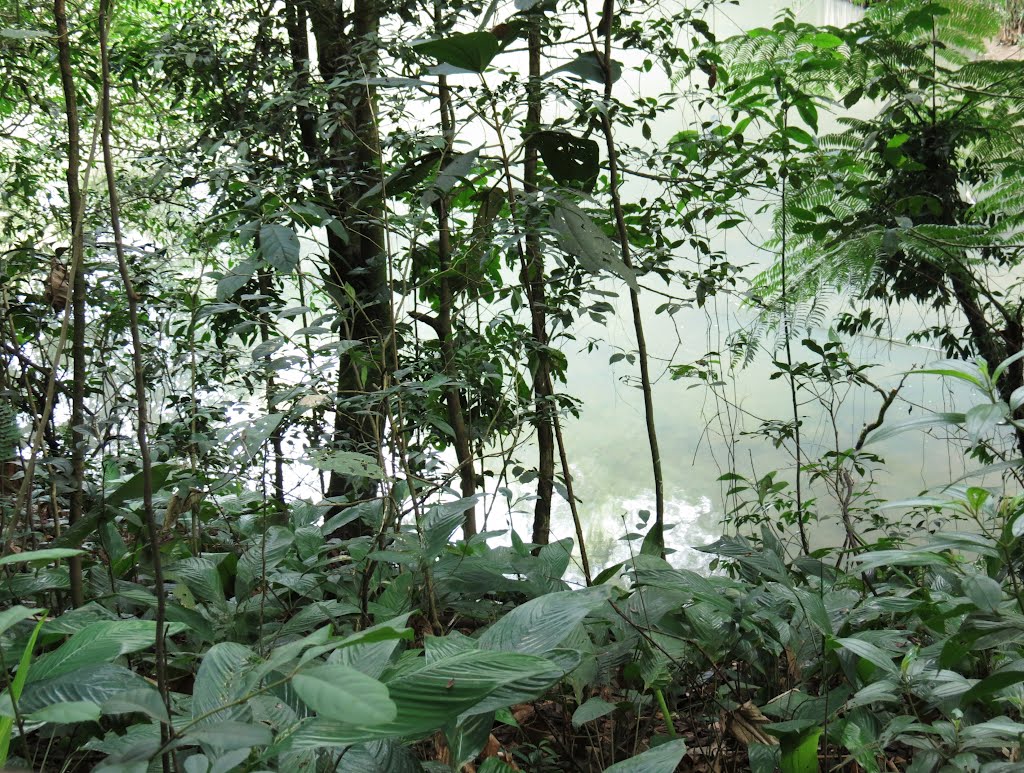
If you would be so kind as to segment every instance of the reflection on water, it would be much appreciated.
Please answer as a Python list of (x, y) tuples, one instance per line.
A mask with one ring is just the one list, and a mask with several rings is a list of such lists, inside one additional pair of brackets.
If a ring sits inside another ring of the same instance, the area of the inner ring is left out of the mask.
[[(752, 313), (734, 296), (716, 296), (703, 308), (684, 308), (673, 317), (655, 312), (665, 299), (643, 292), (641, 298), (654, 375), (656, 412), (666, 488), (671, 495), (665, 520), (675, 525), (666, 540), (680, 551), (672, 559), (677, 565), (700, 569), (708, 560), (687, 546), (711, 542), (721, 533), (726, 489), (717, 479), (731, 469), (755, 480), (774, 469), (793, 469), (793, 459), (756, 432), (761, 417), (789, 421), (789, 392), (784, 379), (774, 379), (771, 352), (763, 352), (752, 366), (726, 377), (726, 385), (714, 393), (701, 383), (672, 381), (667, 365), (694, 362), (709, 352), (726, 352), (729, 336), (752, 321)], [(575, 332), (578, 343), (562, 346), (569, 359), (567, 392), (583, 399), (582, 419), (565, 421), (567, 452), (577, 469), (577, 494), (584, 499), (580, 509), (595, 570), (629, 557), (629, 547), (619, 539), (635, 528), (640, 510), (653, 510), (650, 462), (635, 369), (622, 361), (610, 366), (610, 355), (635, 348), (628, 301), (623, 294), (606, 326), (581, 320)], [(952, 455), (947, 443), (911, 432), (874, 448), (887, 462), (876, 475), (877, 495), (900, 499), (957, 477), (964, 471), (964, 458)], [(881, 398), (871, 390), (841, 387), (827, 398), (834, 416), (810, 394), (800, 395), (804, 459), (851, 447), (864, 427), (876, 419)], [(852, 359), (857, 364), (878, 363), (867, 374), (883, 391), (893, 387), (905, 371), (940, 358), (934, 350), (897, 343), (908, 332), (935, 321), (927, 311), (906, 307), (895, 310), (888, 341), (863, 338), (846, 342)], [(864, 11), (843, 0), (792, 3), (745, 0), (715, 11), (709, 22), (720, 39), (757, 26), (769, 26), (782, 8), (792, 6), (799, 21), (840, 26), (860, 19)], [(735, 264), (765, 265), (772, 257), (759, 248), (771, 230), (767, 215), (752, 214), (766, 202), (751, 201), (751, 227), (745, 235), (733, 230), (715, 237), (715, 245)], [(963, 397), (951, 394), (938, 378), (914, 378), (901, 393), (906, 401), (889, 413), (890, 420), (913, 409), (948, 410)], [(626, 181), (627, 196), (655, 200), (662, 195), (656, 184), (634, 179)], [(574, 536), (567, 505), (562, 501), (552, 524), (557, 537)], [(683, 107), (662, 130), (670, 134), (699, 121)], [(815, 526), (814, 542), (837, 544), (838, 525)], [(529, 534), (531, 516), (526, 511), (513, 518), (520, 534)], [(795, 338), (825, 339), (828, 329), (797, 330)], [(821, 512), (833, 512), (825, 492), (812, 490), (807, 495), (822, 497)], [(662, 85), (646, 79), (636, 85), (654, 95)], [(815, 359), (810, 352), (795, 342), (794, 358)], [(584, 345), (591, 339), (602, 342), (589, 352)], [(687, 295), (685, 287), (672, 290)]]

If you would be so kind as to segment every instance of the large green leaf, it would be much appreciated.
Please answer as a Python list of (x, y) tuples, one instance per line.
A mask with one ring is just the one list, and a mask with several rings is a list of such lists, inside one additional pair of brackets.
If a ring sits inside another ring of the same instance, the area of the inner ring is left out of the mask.
[(579, 727), (589, 722), (604, 716), (616, 710), (616, 705), (608, 702), (598, 697), (593, 697), (588, 700), (577, 708), (573, 714), (571, 720), (574, 727)]
[[(106, 495), (104, 502), (107, 507), (119, 507), (129, 501), (143, 498), (145, 476), (141, 472), (134, 475), (126, 481), (120, 484)], [(154, 464), (151, 470), (151, 477), (154, 493), (162, 488), (175, 468), (172, 464)]]
[(234, 266), (218, 280), (216, 294), (218, 301), (223, 302), (232, 297), (243, 287), (251, 281), (253, 273), (257, 270), (257, 264), (255, 260), (246, 260)]
[(765, 726), (765, 731), (779, 738), (781, 747), (780, 765), (782, 773), (817, 773), (820, 769), (818, 757), (819, 740), (824, 729), (815, 720), (791, 720), (791, 721), (775, 723)]
[(144, 678), (122, 666), (106, 663), (87, 666), (37, 682), (29, 680), (18, 707), (26, 713), (32, 713), (56, 704), (72, 702), (91, 702), (101, 706), (120, 695), (153, 688)]
[(1018, 671), (1003, 671), (992, 674), (975, 684), (961, 696), (961, 703), (964, 707), (974, 700), (983, 700), (993, 694), (1010, 686), (1024, 682), (1024, 672)]
[(83, 555), (85, 551), (75, 549), (63, 548), (47, 548), (38, 550), (30, 551), (8, 555), (0, 558), (0, 567), (21, 563), (30, 562), (40, 562), (49, 563), (57, 560), (76, 556)]
[(676, 769), (686, 751), (685, 742), (680, 739), (663, 744), (641, 754), (613, 765), (606, 769), (604, 773), (673, 773)]
[(848, 637), (844, 638), (836, 638), (831, 640), (837, 645), (854, 653), (860, 657), (892, 675), (899, 675), (899, 668), (893, 661), (895, 656), (890, 653), (871, 643), (857, 638)]
[(282, 274), (290, 274), (298, 264), (300, 253), (299, 241), (295, 231), (292, 227), (272, 223), (261, 226), (259, 234), (259, 249), (261, 257), (276, 270)]
[(376, 740), (354, 746), (346, 751), (335, 773), (422, 773), (423, 769), (410, 748), (392, 740)]
[(554, 179), (561, 185), (577, 187), (588, 192), (592, 191), (596, 184), (600, 168), (600, 156), (598, 142), (588, 138), (579, 138), (567, 132), (548, 130), (534, 133), (527, 141), (538, 149), (546, 167)]
[(564, 671), (544, 658), (504, 652), (471, 651), (440, 660), (416, 670), (405, 670), (387, 682), (388, 692), (398, 711), (395, 719), (386, 723), (357, 725), (318, 719), (303, 731), (305, 735), (335, 744), (362, 742), (375, 738), (402, 737), (421, 737), (441, 727), (465, 712), (492, 710), (496, 707), (485, 705), (486, 698), (505, 688), (528, 682), (534, 685), (534, 697), (559, 678)]
[(204, 602), (224, 607), (226, 602), (225, 594), (223, 585), (217, 564), (211, 559), (197, 556), (183, 559), (167, 566), (166, 571), (167, 577), (184, 583), (195, 596)]
[(333, 450), (322, 450), (311, 454), (310, 460), (315, 467), (351, 477), (366, 478), (377, 480), (382, 480), (386, 477), (377, 460), (368, 455), (356, 452)]
[(25, 719), (31, 722), (44, 722), (68, 724), (95, 721), (99, 719), (102, 713), (99, 705), (90, 701), (70, 701), (52, 704), (27, 715)]
[[(259, 657), (246, 646), (232, 642), (223, 642), (214, 645), (204, 656), (194, 682), (192, 706), (192, 718), (206, 717), (206, 721), (226, 720), (249, 721), (252, 711), (244, 704), (235, 704), (250, 688), (255, 668), (261, 663)], [(216, 710), (221, 707), (227, 707), (220, 711)]]
[(447, 545), (453, 532), (463, 524), (465, 517), (465, 511), (479, 500), (480, 495), (476, 495), (451, 502), (439, 504), (431, 508), (424, 517), (422, 523), (423, 545), (423, 559), (431, 560), (439, 556)]
[(951, 558), (941, 553), (932, 552), (927, 550), (876, 550), (851, 557), (851, 561), (855, 562), (859, 571), (866, 572), (879, 567), (894, 566), (927, 566), (950, 567), (954, 562)]
[(393, 720), (397, 714), (397, 708), (388, 696), (388, 689), (380, 682), (347, 665), (329, 664), (306, 669), (292, 678), (292, 686), (305, 703), (319, 715), (332, 720), (361, 725), (379, 724)]
[(961, 584), (964, 592), (981, 610), (991, 613), (998, 612), (1003, 596), (1002, 586), (996, 581), (986, 575), (980, 574), (972, 574), (963, 580)]
[(21, 605), (16, 605), (8, 609), (0, 611), (0, 635), (14, 625), (35, 615), (39, 610), (27, 608)]
[[(122, 655), (146, 649), (155, 645), (156, 623), (152, 621), (134, 620), (98, 621), (88, 625), (65, 642), (58, 649), (40, 656), (32, 666), (29, 677), (32, 682), (55, 677), (86, 666), (110, 662)], [(169, 634), (179, 632), (185, 627), (178, 624), (173, 624), (167, 628)]]
[(916, 429), (940, 426), (958, 425), (965, 422), (966, 416), (962, 413), (947, 412), (928, 414), (892, 422), (888, 422), (878, 429), (871, 432), (865, 444), (880, 442), (911, 429)]
[(496, 36), (489, 32), (473, 32), (462, 34), (455, 34), (446, 38), (418, 43), (413, 46), (419, 52), (461, 69), (479, 73), (483, 72), (500, 49), (500, 43)]
[(477, 164), (477, 159), (482, 148), (478, 147), (470, 151), (457, 155), (442, 168), (434, 181), (422, 195), (420, 201), (420, 205), (425, 208), (430, 206), (443, 197), (447, 196), (458, 183), (470, 175)]
[(638, 291), (639, 287), (633, 269), (626, 265), (623, 260), (620, 247), (606, 235), (592, 220), (588, 214), (571, 202), (561, 201), (553, 210), (550, 216), (549, 225), (557, 234), (559, 244), (565, 252), (574, 257), (582, 268), (593, 274), (610, 273), (622, 279), (633, 291)]
[[(592, 52), (585, 52), (573, 60), (549, 71), (543, 77), (549, 77), (556, 74), (565, 73), (584, 79), (601, 83), (605, 83), (605, 70), (602, 59)], [(622, 67), (616, 60), (610, 60), (610, 76), (613, 83), (621, 76)]]
[(152, 687), (143, 688), (126, 690), (118, 693), (104, 702), (101, 706), (103, 714), (144, 713), (159, 721), (168, 722), (167, 710), (159, 693)]
[(479, 639), (481, 648), (486, 649), (542, 655), (556, 648), (572, 633), (575, 626), (607, 600), (610, 591), (606, 586), (579, 591), (567, 591), (549, 594), (529, 601), (517, 607), (489, 628)]
[(248, 723), (227, 720), (200, 724), (190, 729), (183, 737), (182, 744), (186, 745), (191, 742), (196, 742), (204, 744), (222, 751), (268, 745), (273, 742), (273, 736), (269, 728), (262, 724), (256, 723)]

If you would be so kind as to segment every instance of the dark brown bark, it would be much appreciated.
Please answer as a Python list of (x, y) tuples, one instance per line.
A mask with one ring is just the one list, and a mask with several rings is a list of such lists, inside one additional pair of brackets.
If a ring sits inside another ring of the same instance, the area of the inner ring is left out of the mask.
[[(80, 125), (77, 106), (77, 97), (71, 59), (65, 0), (55, 0), (54, 5), (61, 82), (65, 100), (65, 112), (68, 130), (68, 160), (66, 174), (71, 224), (71, 262), (77, 266), (72, 283), (72, 357), (73, 379), (70, 424), (72, 479), (69, 507), (69, 525), (74, 526), (84, 514), (84, 437), (79, 430), (85, 419), (84, 411), (86, 376), (85, 346), (86, 306), (86, 288), (83, 256), (82, 199), (79, 180), (81, 159), (80, 148)], [(84, 591), (81, 557), (69, 559), (71, 602), (76, 608), (84, 603)]]
[[(338, 386), (338, 403), (334, 423), (334, 446), (378, 457), (383, 423), (376, 393), (381, 389), (392, 331), (382, 206), (377, 196), (364, 196), (380, 179), (380, 148), (375, 109), (376, 89), (365, 81), (377, 75), (379, 69), (378, 36), (380, 6), (376, 0), (357, 0), (350, 14), (329, 0), (308, 0), (304, 7), (317, 43), (319, 72), (325, 81), (343, 80), (352, 82), (338, 94), (339, 113), (321, 117), (334, 124), (325, 154), (312, 130), (309, 115), (299, 116), (300, 137), (310, 158), (320, 161), (330, 183), (326, 205), (346, 230), (346, 237), (327, 229), (329, 264), (326, 279), (337, 291), (349, 286), (354, 290), (354, 300), (343, 311), (342, 340), (360, 342), (358, 346), (340, 356)], [(377, 489), (370, 481), (332, 472), (327, 493), (329, 498), (353, 501), (374, 496)], [(299, 65), (305, 47), (304, 31), (297, 28), (292, 43), (292, 53)], [(343, 538), (369, 532), (368, 527), (357, 520), (334, 535)], [(296, 24), (302, 15), (296, 10)]]
[[(284, 513), (286, 509), (284, 481), (283, 429), (280, 422), (270, 436), (273, 467), (273, 498), (279, 513)], [(274, 374), (270, 367), (271, 355), (263, 357), (266, 369), (265, 400), (267, 413), (273, 412), (272, 403), (276, 388)], [(270, 298), (272, 289), (272, 277), (268, 270), (260, 269), (257, 278), (260, 295), (259, 306), (265, 306)], [(260, 311), (258, 316), (261, 342), (266, 343), (270, 340), (271, 324), (268, 311)]]
[[(554, 485), (555, 445), (553, 425), (554, 401), (548, 353), (546, 294), (543, 257), (540, 236), (535, 221), (535, 213), (528, 206), (525, 211), (526, 223), (526, 263), (524, 281), (527, 288), (531, 318), (531, 330), (535, 346), (535, 359), (533, 379), (536, 419), (538, 454), (538, 481), (533, 526), (532, 543), (545, 546), (550, 541), (551, 513)], [(541, 38), (539, 18), (535, 15), (531, 19), (528, 38), (529, 73), (525, 131), (527, 135), (539, 129), (541, 117)], [(535, 143), (527, 142), (524, 163), (524, 189), (528, 198), (538, 191), (538, 172), (539, 152)]]
[[(167, 681), (165, 639), (166, 602), (160, 550), (160, 531), (156, 521), (153, 503), (154, 492), (151, 456), (148, 444), (148, 409), (143, 357), (143, 348), (139, 327), (138, 300), (125, 255), (120, 220), (120, 212), (111, 144), (111, 113), (110, 74), (108, 38), (110, 0), (101, 0), (99, 16), (102, 83), (102, 126), (101, 137), (108, 192), (111, 224), (119, 270), (127, 299), (136, 405), (137, 439), (140, 451), (143, 483), (143, 504), (146, 529), (152, 552), (154, 591), (156, 597), (155, 666), (157, 686), (169, 715), (171, 711)], [(165, 745), (174, 732), (168, 723), (161, 726), (162, 741)], [(171, 753), (166, 751), (161, 756), (164, 773), (169, 773), (171, 766)], [(56, 0), (57, 5), (62, 5), (64, 0)]]

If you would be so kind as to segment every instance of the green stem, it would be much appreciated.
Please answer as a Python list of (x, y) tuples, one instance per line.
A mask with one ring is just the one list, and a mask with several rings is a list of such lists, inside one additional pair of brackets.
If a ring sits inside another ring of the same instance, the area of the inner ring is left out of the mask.
[(670, 738), (676, 738), (676, 733), (673, 722), (671, 718), (663, 692), (661, 688), (655, 687), (653, 693), (657, 700), (666, 725), (667, 733)]

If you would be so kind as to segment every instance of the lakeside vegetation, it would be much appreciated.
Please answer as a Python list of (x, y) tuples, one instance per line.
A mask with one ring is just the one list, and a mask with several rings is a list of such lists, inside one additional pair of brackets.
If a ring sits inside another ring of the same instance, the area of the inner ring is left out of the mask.
[[(718, 40), (710, 0), (669, 5), (555, 0), (452, 4), (411, 0), (266, 0), (5, 1), (0, 18), (0, 767), (41, 771), (368, 773), (774, 771), (1019, 771), (1024, 730), (1024, 314), (1019, 283), (1024, 231), (1024, 63), (981, 56), (1020, 21), (1017, 2), (886, 0), (847, 28), (813, 26), (784, 11), (771, 26)], [(672, 527), (656, 385), (660, 371), (726, 404), (737, 372), (766, 360), (787, 400), (731, 431), (758, 437), (778, 454), (774, 471), (723, 468), (723, 537), (705, 546), (710, 572), (682, 569), (665, 540)], [(634, 433), (647, 441), (652, 508), (624, 514), (625, 561), (594, 564), (586, 551), (588, 490), (573, 480), (566, 426), (603, 420), (567, 389), (571, 350), (623, 367), (644, 400)], [(889, 438), (925, 431), (941, 437), (970, 474), (896, 502), (877, 495)], [(663, 317), (731, 302), (744, 322), (719, 351), (663, 364), (649, 351), (650, 297)], [(858, 358), (858, 340), (886, 337), (906, 317), (918, 321), (906, 339), (929, 364), (891, 379)], [(725, 250), (723, 233), (755, 239), (758, 206), (773, 219), (756, 267)], [(956, 403), (938, 412), (905, 394), (910, 377), (953, 383)], [(605, 350), (592, 329), (617, 322), (633, 333), (631, 349)], [(853, 394), (868, 408), (852, 433), (836, 417)], [(827, 448), (806, 439), (812, 410), (832, 424)], [(511, 510), (529, 513), (530, 534), (492, 528)], [(842, 544), (821, 546), (814, 534), (829, 523)], [(552, 516), (563, 502), (572, 516), (565, 534)]]

